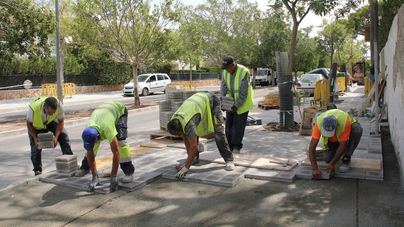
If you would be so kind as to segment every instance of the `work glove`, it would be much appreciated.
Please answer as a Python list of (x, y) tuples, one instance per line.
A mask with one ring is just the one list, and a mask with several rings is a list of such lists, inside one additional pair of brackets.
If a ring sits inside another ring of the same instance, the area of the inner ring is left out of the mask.
[(189, 169), (184, 166), (185, 167), (182, 167), (178, 172), (177, 171), (176, 178), (180, 180), (184, 178), (186, 174), (189, 170)]
[(231, 109), (233, 113), (237, 113), (237, 109), (238, 109), (234, 104)]
[(110, 192), (114, 192), (115, 191), (118, 189), (119, 184), (117, 176), (111, 176), (110, 181)]
[(94, 192), (95, 191), (95, 187), (99, 185), (99, 178), (97, 173), (93, 173), (92, 176), (92, 180), (89, 186), (89, 190), (90, 192)]

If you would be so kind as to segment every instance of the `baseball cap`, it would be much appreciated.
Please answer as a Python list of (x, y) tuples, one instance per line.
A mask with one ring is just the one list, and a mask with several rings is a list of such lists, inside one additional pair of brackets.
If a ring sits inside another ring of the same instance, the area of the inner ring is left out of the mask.
[(82, 134), (83, 144), (85, 149), (88, 150), (92, 150), (96, 141), (98, 136), (98, 131), (94, 128), (88, 127), (86, 128), (85, 128)]
[(326, 137), (330, 137), (334, 136), (337, 124), (337, 121), (335, 117), (333, 116), (328, 116), (323, 119), (322, 126), (323, 126), (321, 132), (322, 136)]
[(231, 56), (225, 56), (222, 61), (222, 65), (221, 67), (222, 69), (226, 69), (227, 67), (233, 63), (234, 63), (234, 58)]

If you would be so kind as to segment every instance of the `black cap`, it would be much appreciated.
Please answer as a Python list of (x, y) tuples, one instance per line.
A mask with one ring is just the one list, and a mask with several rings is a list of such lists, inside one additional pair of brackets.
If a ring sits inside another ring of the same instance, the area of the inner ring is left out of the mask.
[(222, 65), (221, 68), (224, 69), (225, 69), (230, 65), (234, 63), (234, 58), (231, 56), (225, 56), (222, 61)]

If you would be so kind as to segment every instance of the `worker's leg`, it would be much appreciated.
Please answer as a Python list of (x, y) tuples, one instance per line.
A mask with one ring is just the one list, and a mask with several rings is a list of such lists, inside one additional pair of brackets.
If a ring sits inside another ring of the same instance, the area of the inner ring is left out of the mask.
[(244, 135), (245, 128), (247, 123), (248, 113), (249, 112), (244, 113), (239, 115), (237, 114), (234, 115), (233, 127), (234, 129), (233, 130), (232, 139), (233, 149), (241, 149), (243, 146), (242, 142)]
[(235, 114), (229, 111), (227, 111), (226, 114), (225, 129), (225, 133), (228, 143), (230, 150), (233, 150), (233, 144), (232, 137), (233, 133), (234, 119)]
[[(63, 129), (58, 139), (58, 142), (64, 155), (72, 155), (73, 153), (71, 149), (70, 142), (68, 135), (65, 129)], [(47, 125), (47, 130), (51, 131), (55, 136), (57, 126), (58, 124), (54, 121)]]
[(117, 136), (120, 148), (119, 150), (120, 158), (120, 166), (125, 175), (132, 175), (134, 172), (134, 167), (132, 163), (131, 156), (131, 152), (129, 144), (128, 145), (126, 141), (127, 135), (127, 125), (128, 113), (126, 107), (125, 110), (124, 115), (119, 118), (116, 127), (118, 133)]
[(333, 159), (336, 153), (337, 148), (338, 150), (339, 143), (337, 142), (328, 142), (328, 150), (324, 152), (324, 156), (323, 157), (325, 162), (328, 163)]
[(212, 114), (214, 125), (214, 133), (215, 141), (219, 151), (225, 162), (232, 161), (234, 160), (233, 155), (231, 151), (225, 135), (224, 132), (223, 122), (223, 118), (221, 115), (221, 110), (219, 105), (218, 105), (212, 110)]
[(37, 171), (42, 172), (42, 168), (41, 155), (42, 150), (41, 149), (37, 149), (37, 147), (35, 143), (34, 138), (29, 134), (28, 133), (29, 137), (31, 150), (31, 159), (33, 166), (33, 171), (35, 172)]
[(351, 127), (351, 131), (347, 149), (345, 156), (350, 158), (357, 147), (361, 139), (363, 129), (359, 123), (353, 123)]

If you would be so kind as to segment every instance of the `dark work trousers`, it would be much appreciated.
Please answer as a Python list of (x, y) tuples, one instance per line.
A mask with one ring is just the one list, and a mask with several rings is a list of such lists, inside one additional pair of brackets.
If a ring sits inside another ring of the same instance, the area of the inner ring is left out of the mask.
[(225, 162), (232, 161), (234, 160), (233, 155), (230, 149), (228, 142), (224, 133), (223, 120), (222, 112), (219, 103), (219, 105), (213, 107), (212, 110), (212, 117), (215, 118), (216, 123), (214, 126), (214, 135), (215, 141), (221, 156), (222, 156)]
[[(42, 173), (42, 162), (41, 155), (42, 149), (37, 149), (37, 147), (35, 144), (34, 138), (29, 134), (28, 133), (29, 137), (31, 150), (31, 159), (33, 166), (33, 171), (41, 171)], [(71, 155), (73, 154), (71, 148), (69, 138), (67, 132), (63, 129), (58, 139), (58, 142), (64, 155)], [(58, 124), (54, 121), (50, 122), (47, 126), (46, 124), (46, 129), (39, 130), (35, 130), (36, 133), (45, 133), (51, 131), (55, 136), (57, 126)]]
[(248, 112), (239, 115), (230, 111), (226, 111), (226, 118), (225, 131), (228, 143), (231, 151), (235, 148), (236, 149), (241, 149), (243, 146), (242, 142), (246, 125), (247, 124)]
[[(116, 124), (117, 136), (116, 136), (118, 141), (121, 141), (126, 140), (128, 134), (127, 129), (128, 112), (126, 108), (125, 107), (124, 115), (121, 116), (118, 120)], [(126, 175), (131, 175), (133, 174), (135, 170), (134, 166), (131, 161), (127, 162), (120, 163), (120, 167), (125, 174)], [(88, 164), (86, 156), (85, 156), (82, 161), (81, 169), (90, 170), (89, 164)]]
[[(359, 123), (355, 123), (351, 125), (351, 129), (350, 136), (347, 147), (347, 150), (345, 154), (346, 156), (351, 157), (354, 151), (357, 147), (361, 139), (363, 129)], [(328, 150), (324, 152), (324, 160), (327, 164), (328, 163), (333, 159), (339, 146), (339, 142), (328, 142)]]

